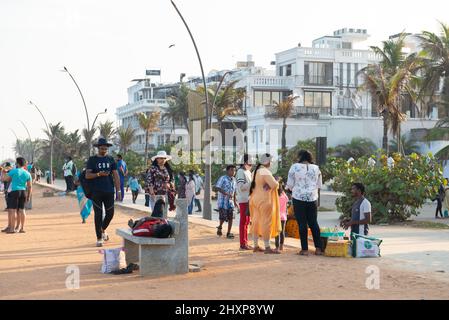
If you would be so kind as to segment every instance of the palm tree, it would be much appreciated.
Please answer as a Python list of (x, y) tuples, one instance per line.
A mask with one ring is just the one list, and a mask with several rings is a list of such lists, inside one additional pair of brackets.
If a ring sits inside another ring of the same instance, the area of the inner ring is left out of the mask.
[[(412, 137), (407, 137), (404, 135), (402, 135), (400, 144), (401, 152), (405, 155), (409, 155), (413, 153), (418, 153), (419, 151), (419, 147), (416, 142), (416, 141), (411, 138)], [(398, 149), (398, 146), (397, 139), (393, 139), (391, 143), (390, 148), (394, 150), (394, 149)]]
[(116, 131), (116, 129), (114, 129), (114, 122), (109, 120), (99, 124), (98, 127), (100, 136), (101, 136), (107, 140), (111, 140), (114, 135)]
[(445, 116), (449, 117), (449, 26), (443, 23), (440, 23), (441, 27), (441, 32), (439, 36), (432, 32), (424, 31), (418, 37), (421, 43), (422, 50), (425, 56), (424, 74), (422, 87), (425, 94), (429, 94), (432, 96), (438, 91), (441, 80), (443, 78), (443, 85), (441, 94), (441, 98), (438, 104), (443, 105), (446, 110)]
[[(214, 106), (211, 105), (210, 108), (217, 121), (219, 130), (221, 134), (222, 138), (222, 145), (224, 145), (224, 141), (223, 122), (227, 116), (232, 115), (238, 115), (242, 113), (241, 105), (244, 100), (245, 96), (245, 90), (241, 88), (235, 88), (235, 84), (239, 81), (230, 81), (225, 87), (221, 89), (217, 92)], [(216, 91), (216, 87), (210, 86), (208, 89), (209, 100), (212, 105), (214, 98)], [(204, 87), (198, 87), (198, 92), (204, 95)]]
[(369, 156), (376, 151), (376, 147), (375, 143), (371, 140), (366, 138), (358, 137), (354, 137), (356, 138), (352, 138), (351, 142), (348, 144), (339, 145), (335, 147), (334, 154), (339, 157), (346, 159), (352, 158), (357, 159), (363, 156)]
[[(50, 177), (52, 176), (53, 172), (53, 155), (54, 145), (57, 140), (58, 142), (59, 137), (64, 135), (64, 128), (61, 124), (61, 122), (59, 122), (55, 125), (51, 125), (53, 124), (49, 123), (49, 130), (45, 129), (43, 130), (44, 132), (47, 136), (47, 140), (44, 140), (44, 148), (49, 148), (50, 154), (50, 167), (49, 169), (50, 173)], [(46, 141), (47, 145), (45, 147), (45, 143)]]
[(126, 154), (130, 147), (136, 139), (136, 129), (134, 129), (129, 126), (125, 128), (123, 127), (119, 127), (116, 132), (120, 149), (120, 152)]
[(168, 98), (168, 102), (169, 106), (166, 110), (163, 116), (163, 120), (168, 119), (172, 121), (173, 127), (173, 131), (176, 123), (182, 123), (188, 132), (189, 128), (188, 121), (189, 123), (188, 104), (188, 98), (189, 88), (185, 84), (181, 84), (179, 88), (176, 88)]
[(162, 114), (158, 111), (159, 112), (152, 112), (148, 114), (142, 112), (137, 114), (140, 128), (145, 131), (145, 163), (147, 163), (148, 157), (148, 144), (149, 134), (152, 132), (160, 131), (159, 130), (158, 126), (160, 121), (161, 115)]
[(61, 139), (64, 141), (65, 145), (65, 152), (69, 154), (73, 157), (80, 156), (81, 154), (82, 143), (81, 140), (81, 136), (79, 133), (79, 129), (78, 129), (73, 132), (63, 135), (65, 136)]
[[(388, 131), (390, 130), (394, 136), (398, 137), (400, 134), (400, 126), (402, 122), (406, 120), (406, 116), (402, 111), (402, 105), (405, 98), (404, 94), (409, 95), (413, 102), (416, 100), (417, 94), (413, 87), (416, 73), (421, 67), (422, 63), (421, 55), (413, 53), (407, 56), (403, 52), (405, 35), (401, 34), (398, 39), (385, 41), (383, 43), (383, 48), (376, 47), (372, 47), (373, 51), (382, 56), (382, 61), (378, 64), (368, 66), (360, 71), (365, 80), (362, 89), (369, 91), (372, 97), (376, 98), (377, 106), (383, 117), (383, 138), (382, 147), (388, 153)], [(398, 152), (400, 149), (400, 142), (398, 146)]]
[(94, 149), (92, 144), (93, 138), (94, 137), (97, 130), (97, 128), (95, 127), (89, 130), (85, 128), (82, 131), (82, 135), (84, 138), (84, 148), (86, 149), (87, 153), (87, 157), (89, 158), (93, 151), (93, 149)]
[(287, 152), (286, 143), (286, 135), (287, 123), (287, 119), (292, 116), (292, 114), (294, 107), (294, 101), (300, 97), (291, 95), (281, 102), (273, 101), (274, 105), (273, 106), (274, 112), (276, 117), (282, 118), (283, 122), (282, 130), (281, 147), (281, 166), (285, 165), (284, 164), (284, 156)]

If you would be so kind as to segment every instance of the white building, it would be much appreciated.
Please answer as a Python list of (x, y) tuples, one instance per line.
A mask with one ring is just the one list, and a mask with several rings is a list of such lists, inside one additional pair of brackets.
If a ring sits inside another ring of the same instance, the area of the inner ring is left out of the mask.
[[(168, 106), (167, 99), (170, 95), (173, 89), (178, 86), (177, 84), (167, 85), (153, 83), (149, 79), (139, 79), (136, 84), (128, 88), (128, 104), (117, 108), (116, 114), (118, 121), (118, 125), (125, 128), (129, 126), (137, 130), (136, 134), (137, 138), (135, 142), (131, 145), (130, 149), (140, 154), (144, 154), (145, 148), (145, 131), (140, 128), (137, 117), (138, 113), (143, 112), (148, 114), (152, 112), (160, 111), (162, 116)], [(175, 125), (175, 130), (173, 130), (173, 125), (171, 121), (161, 116), (159, 131), (151, 134), (149, 138), (149, 150), (154, 150), (172, 140), (178, 140), (180, 136), (185, 136), (189, 134), (186, 129), (179, 125)]]
[[(382, 144), (383, 124), (369, 93), (358, 90), (363, 81), (357, 73), (369, 64), (377, 63), (381, 59), (369, 49), (354, 49), (369, 37), (365, 29), (344, 29), (334, 31), (334, 36), (324, 36), (313, 41), (312, 47), (296, 47), (276, 54), (276, 66), (275, 75), (248, 75), (242, 78), (237, 86), (246, 88), (247, 96), (246, 107), (249, 151), (259, 153), (280, 148), (281, 140), (282, 119), (274, 118), (272, 102), (281, 100), (291, 94), (297, 97), (293, 116), (287, 120), (287, 147), (293, 147), (298, 141), (316, 137), (327, 137), (327, 144), (331, 147), (347, 143), (354, 137), (370, 138), (380, 148)], [(419, 119), (414, 105), (410, 102), (403, 111), (408, 115), (407, 120), (402, 126), (402, 134), (409, 135), (412, 129), (425, 129), (434, 127), (437, 120), (434, 113), (432, 119)], [(271, 135), (277, 131), (278, 138)]]

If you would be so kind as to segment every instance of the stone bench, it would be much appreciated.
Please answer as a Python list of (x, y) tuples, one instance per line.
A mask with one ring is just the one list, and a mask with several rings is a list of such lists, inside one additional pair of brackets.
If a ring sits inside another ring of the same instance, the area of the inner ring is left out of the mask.
[(176, 216), (173, 221), (169, 221), (172, 226), (173, 230), (172, 234), (170, 238), (165, 238), (139, 237), (133, 236), (130, 228), (116, 230), (116, 234), (123, 237), (127, 264), (132, 263), (139, 263), (140, 276), (150, 276), (188, 273), (189, 269), (188, 262), (188, 225), (187, 200), (183, 199), (178, 199), (176, 203), (177, 207)]

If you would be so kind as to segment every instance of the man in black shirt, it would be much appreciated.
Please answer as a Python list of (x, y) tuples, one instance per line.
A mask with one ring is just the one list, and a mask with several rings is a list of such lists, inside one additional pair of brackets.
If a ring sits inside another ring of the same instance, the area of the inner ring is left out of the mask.
[[(97, 246), (101, 247), (104, 241), (108, 241), (109, 239), (106, 230), (112, 219), (114, 214), (114, 200), (115, 190), (117, 190), (117, 196), (119, 202), (123, 197), (120, 190), (120, 179), (117, 170), (116, 162), (113, 157), (107, 155), (108, 149), (112, 144), (108, 143), (106, 139), (100, 137), (94, 146), (98, 148), (98, 154), (89, 158), (86, 168), (86, 179), (91, 180), (90, 184), (92, 196), (91, 199), (93, 203), (95, 215), (95, 225), (97, 240)], [(103, 205), (106, 213), (103, 220)]]

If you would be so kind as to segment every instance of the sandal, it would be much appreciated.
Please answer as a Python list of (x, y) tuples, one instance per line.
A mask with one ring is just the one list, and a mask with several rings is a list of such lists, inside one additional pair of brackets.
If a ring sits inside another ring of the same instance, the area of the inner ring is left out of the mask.
[(217, 234), (218, 236), (222, 236), (222, 227), (217, 227)]
[(254, 253), (259, 252), (265, 252), (265, 250), (259, 247), (255, 247), (253, 250), (253, 252), (256, 252)]
[(236, 237), (231, 233), (227, 233), (227, 237), (226, 235), (227, 239), (233, 239)]
[(323, 251), (322, 250), (318, 248), (317, 250), (316, 248), (315, 255), (320, 256), (324, 255)]
[(305, 250), (301, 250), (298, 254), (298, 255), (303, 256), (309, 256), (309, 252)]
[(268, 248), (264, 250), (264, 254), (279, 254), (281, 253), (277, 250), (276, 249), (274, 250), (270, 248)]
[(25, 230), (22, 229), (18, 232), (21, 233), (26, 233)]

